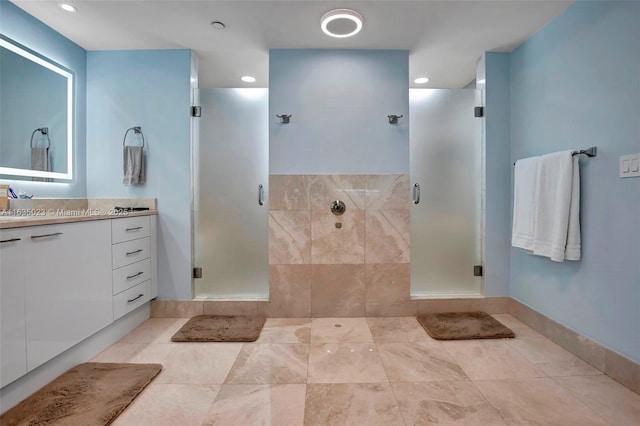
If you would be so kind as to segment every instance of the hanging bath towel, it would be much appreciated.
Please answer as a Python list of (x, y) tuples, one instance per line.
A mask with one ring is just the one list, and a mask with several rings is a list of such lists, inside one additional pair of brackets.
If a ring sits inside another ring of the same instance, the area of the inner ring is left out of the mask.
[(124, 156), (123, 161), (124, 174), (123, 183), (125, 186), (138, 185), (144, 184), (145, 182), (144, 148), (140, 146), (123, 146), (123, 152)]
[(547, 257), (554, 261), (579, 260), (581, 256), (581, 243), (579, 218), (580, 190), (579, 159), (572, 155), (574, 151), (564, 151), (551, 154), (519, 160), (516, 164), (514, 187), (514, 210), (512, 240), (512, 246), (524, 249), (527, 253)]
[[(49, 147), (31, 147), (31, 170), (40, 171), (50, 171)], [(52, 180), (48, 178), (33, 177), (31, 180), (36, 181), (48, 182)]]
[(539, 157), (536, 187), (535, 215), (533, 254), (548, 257), (553, 261), (574, 260), (580, 260), (581, 249), (579, 215), (580, 193), (579, 159), (573, 155), (573, 151), (564, 151), (545, 155)]
[(535, 225), (535, 208), (536, 188), (538, 168), (538, 157), (531, 157), (523, 159), (517, 161), (515, 165), (514, 182), (514, 202), (513, 217), (512, 240), (512, 246), (529, 251), (533, 249)]

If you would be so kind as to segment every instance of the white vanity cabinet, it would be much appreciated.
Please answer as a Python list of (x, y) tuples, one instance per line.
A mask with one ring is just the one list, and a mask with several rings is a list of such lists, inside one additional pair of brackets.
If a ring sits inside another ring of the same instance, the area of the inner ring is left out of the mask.
[(155, 215), (122, 218), (87, 220), (37, 226), (28, 226), (0, 230), (0, 387), (7, 385), (111, 324), (116, 320), (146, 303), (157, 295), (156, 219)]
[(21, 229), (0, 230), (0, 377), (0, 388), (27, 373), (26, 348), (24, 273), (25, 269), (23, 251), (24, 234)]
[(111, 285), (111, 220), (97, 220), (93, 221), (41, 226), (26, 228), (25, 257), (26, 301), (27, 361), (28, 370), (35, 368), (109, 324), (113, 321)]

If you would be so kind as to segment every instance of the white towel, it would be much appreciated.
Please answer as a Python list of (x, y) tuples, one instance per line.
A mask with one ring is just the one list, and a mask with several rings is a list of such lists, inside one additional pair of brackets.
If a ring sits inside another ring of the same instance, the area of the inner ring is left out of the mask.
[[(567, 241), (572, 201), (574, 190), (574, 158), (571, 151), (565, 151), (544, 155), (538, 158), (538, 168), (536, 190), (534, 236), (533, 254), (548, 257), (555, 261), (562, 262), (566, 257)], [(579, 179), (576, 186), (579, 194)], [(578, 260), (579, 258), (579, 242), (578, 244)], [(575, 207), (574, 214), (579, 210)], [(575, 158), (577, 168), (578, 158)], [(574, 220), (578, 220), (577, 216)]]
[(532, 157), (516, 161), (514, 176), (514, 205), (513, 214), (512, 245), (529, 251), (533, 249), (535, 224), (534, 208), (535, 204), (537, 175), (538, 171), (538, 157)]
[(548, 257), (553, 261), (580, 260), (581, 250), (579, 214), (580, 192), (579, 159), (573, 156), (573, 151), (564, 151), (547, 155), (520, 160), (516, 164), (514, 190), (514, 213), (512, 245), (526, 250), (532, 254)]
[(581, 256), (581, 239), (580, 216), (580, 194), (581, 190), (579, 160), (578, 156), (573, 156), (572, 162), (573, 168), (571, 202), (569, 212), (569, 221), (565, 254), (565, 260), (580, 260)]
[(124, 174), (123, 183), (125, 186), (145, 184), (145, 173), (144, 154), (143, 147), (139, 146), (125, 146), (123, 149), (124, 158), (123, 159), (123, 164)]

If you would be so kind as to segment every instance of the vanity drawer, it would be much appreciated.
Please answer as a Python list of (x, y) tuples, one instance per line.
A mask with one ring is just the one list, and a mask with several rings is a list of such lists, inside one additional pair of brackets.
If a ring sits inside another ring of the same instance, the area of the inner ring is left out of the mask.
[(113, 294), (115, 295), (125, 290), (150, 279), (151, 263), (151, 259), (146, 259), (120, 268), (113, 271)]
[(139, 239), (112, 245), (112, 266), (114, 270), (130, 264), (146, 259), (150, 257), (150, 237)]
[(112, 220), (112, 243), (114, 244), (150, 236), (150, 220), (149, 216), (138, 216), (140, 217), (135, 217)]
[(114, 321), (132, 311), (147, 302), (151, 299), (151, 281), (148, 280), (113, 296), (113, 305)]

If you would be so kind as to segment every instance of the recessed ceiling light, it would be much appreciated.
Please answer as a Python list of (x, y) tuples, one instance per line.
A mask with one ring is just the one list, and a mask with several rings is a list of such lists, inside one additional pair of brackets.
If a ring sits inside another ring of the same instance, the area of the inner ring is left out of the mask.
[(358, 33), (362, 29), (363, 23), (363, 19), (362, 15), (355, 11), (348, 9), (335, 9), (324, 14), (321, 19), (321, 28), (324, 33), (330, 36), (340, 38), (344, 38), (352, 36)]
[(226, 28), (226, 26), (223, 22), (219, 21), (215, 21), (211, 22), (211, 24), (212, 27), (217, 30), (222, 30)]
[(244, 82), (248, 83), (252, 83), (256, 82), (256, 78), (255, 77), (246, 75), (247, 76), (242, 76), (241, 79)]
[(419, 77), (414, 80), (414, 83), (419, 84), (424, 84), (428, 82), (429, 80), (429, 78), (427, 77)]
[(70, 4), (66, 3), (60, 3), (59, 6), (61, 9), (65, 11), (74, 13), (77, 12), (77, 8), (74, 6)]

